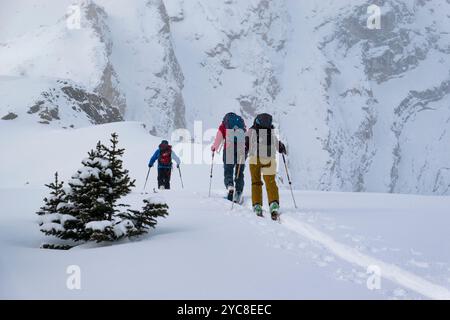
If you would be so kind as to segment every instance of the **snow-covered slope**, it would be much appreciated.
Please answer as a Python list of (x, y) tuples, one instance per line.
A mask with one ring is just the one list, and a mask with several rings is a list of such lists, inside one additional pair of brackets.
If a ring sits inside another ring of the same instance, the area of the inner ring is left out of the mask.
[[(120, 110), (123, 116), (130, 120), (144, 121), (151, 132), (163, 134), (173, 129), (184, 126), (184, 104), (181, 92), (183, 77), (172, 49), (170, 39), (170, 27), (161, 1), (135, 1), (131, 4), (119, 0), (97, 1), (79, 1), (75, 3), (71, 0), (56, 1), (52, 0), (21, 0), (17, 1), (1, 1), (0, 67), (0, 75), (27, 77), (41, 77), (64, 80), (68, 79), (83, 87), (88, 91), (92, 91), (109, 101), (112, 106)], [(69, 9), (74, 3), (80, 6), (80, 29), (75, 25), (68, 25), (73, 14)], [(30, 95), (26, 88), (22, 88), (21, 95)], [(9, 93), (16, 96), (17, 92)]]
[[(409, 193), (450, 195), (450, 137), (447, 129), (450, 122), (450, 34), (450, 4), (446, 1), (381, 0), (372, 1), (222, 0), (152, 0), (148, 1), (80, 0), (81, 29), (67, 29), (67, 9), (73, 0), (0, 0), (0, 75), (69, 80), (87, 92), (92, 92), (106, 99), (125, 119), (144, 122), (151, 133), (167, 136), (175, 128), (193, 128), (194, 120), (202, 120), (204, 129), (216, 127), (225, 112), (236, 111), (250, 122), (256, 113), (266, 111), (274, 114), (290, 152), (290, 165), (295, 168), (294, 183), (301, 189)], [(381, 30), (367, 29), (367, 8), (374, 3), (381, 8)], [(1, 117), (11, 118), (18, 103), (6, 107), (0, 102)], [(34, 100), (34, 91), (22, 90), (20, 96)], [(13, 99), (19, 94), (10, 91), (6, 98)], [(69, 127), (73, 121), (61, 121), (59, 125)]]
[[(159, 222), (156, 230), (142, 238), (113, 245), (85, 245), (65, 252), (39, 249), (39, 245), (48, 240), (39, 232), (35, 213), (47, 191), (43, 186), (57, 169), (64, 181), (78, 168), (87, 151), (99, 140), (106, 140), (111, 132), (118, 132), (121, 146), (126, 148), (124, 164), (137, 180), (137, 186), (126, 202), (140, 204), (143, 198), (155, 196), (150, 192), (156, 183), (156, 172), (151, 173), (148, 187), (149, 195), (141, 195), (147, 168), (147, 160), (160, 139), (148, 135), (141, 123), (125, 122), (71, 130), (56, 129), (48, 126), (32, 125), (20, 126), (8, 121), (0, 127), (0, 136), (8, 135), (9, 139), (0, 140), (1, 159), (0, 166), (0, 298), (65, 298), (72, 299), (95, 298), (171, 298), (192, 299), (196, 298), (261, 299), (328, 298), (407, 299), (450, 298), (450, 255), (444, 244), (449, 242), (448, 217), (449, 198), (351, 193), (295, 192), (300, 209), (294, 209), (289, 192), (282, 185), (281, 196), (282, 216), (280, 224), (253, 216), (249, 201), (231, 210), (230, 203), (224, 199), (220, 162), (214, 167), (213, 194), (208, 199), (209, 165), (182, 165), (185, 187), (184, 191), (176, 174), (172, 178), (173, 190), (159, 193), (156, 197), (164, 197), (170, 207), (170, 216)], [(81, 290), (69, 290), (66, 285), (68, 277), (67, 268), (74, 265), (81, 268)], [(368, 290), (368, 267), (381, 270), (381, 289)]]

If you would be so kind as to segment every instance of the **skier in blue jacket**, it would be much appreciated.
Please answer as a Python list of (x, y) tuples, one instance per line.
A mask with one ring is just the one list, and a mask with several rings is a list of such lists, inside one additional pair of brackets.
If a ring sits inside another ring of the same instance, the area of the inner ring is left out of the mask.
[(172, 149), (167, 140), (163, 140), (151, 158), (148, 165), (151, 168), (157, 160), (158, 162), (158, 189), (170, 189), (170, 183), (172, 167), (173, 166), (172, 159), (176, 162), (178, 169), (180, 166), (181, 162), (179, 158), (176, 154)]

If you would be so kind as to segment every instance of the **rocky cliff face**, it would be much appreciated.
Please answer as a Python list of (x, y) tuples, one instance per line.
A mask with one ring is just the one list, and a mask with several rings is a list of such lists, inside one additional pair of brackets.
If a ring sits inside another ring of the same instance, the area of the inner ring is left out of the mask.
[[(256, 113), (267, 111), (273, 113), (290, 152), (290, 162), (297, 187), (309, 189), (437, 194), (450, 194), (450, 136), (448, 131), (450, 118), (450, 1), (403, 0), (343, 1), (254, 0), (250, 1), (168, 0), (133, 1), (105, 0), (81, 1), (82, 30), (67, 30), (64, 12), (71, 1), (22, 0), (4, 4), (4, 10), (27, 22), (27, 28), (4, 16), (0, 40), (0, 74), (19, 77), (44, 77), (54, 79), (68, 79), (85, 91), (102, 98), (125, 119), (143, 121), (154, 135), (167, 136), (174, 128), (185, 127), (192, 129), (194, 120), (202, 120), (205, 128), (215, 128), (228, 110), (240, 113), (250, 122)], [(381, 8), (381, 30), (372, 30), (367, 27), (368, 7), (374, 3)], [(16, 122), (14, 104), (10, 103), (1, 116)]]
[(68, 80), (53, 80), (0, 77), (0, 95), (2, 98), (2, 103), (0, 107), (0, 118), (4, 121), (13, 120), (17, 122), (28, 124), (37, 123), (45, 125), (67, 128), (73, 128), (91, 125), (122, 121), (124, 120), (118, 108), (114, 106), (106, 99), (97, 93), (88, 91), (84, 88)]
[[(2, 4), (2, 11), (5, 16), (2, 28), (5, 32), (0, 37), (0, 74), (28, 79), (43, 79), (43, 81), (71, 81), (87, 92), (95, 93), (119, 111), (122, 119), (141, 121), (146, 124), (150, 132), (157, 135), (166, 135), (173, 129), (185, 126), (183, 92), (183, 76), (172, 47), (169, 20), (162, 2), (158, 0), (146, 1), (136, 1), (128, 5), (119, 0), (97, 1), (82, 0), (78, 1), (64, 0), (20, 1)], [(17, 20), (27, 21), (24, 25), (17, 25)], [(28, 99), (30, 103), (37, 97), (34, 91), (33, 96)], [(8, 19), (6, 11), (14, 18)], [(67, 109), (72, 110), (68, 104)]]
[[(431, 123), (442, 117), (448, 119), (450, 115), (448, 82), (450, 66), (448, 34), (445, 30), (449, 25), (450, 6), (448, 2), (439, 4), (429, 1), (378, 1), (378, 5), (382, 8), (381, 30), (369, 30), (366, 26), (365, 14), (370, 3), (356, 6), (348, 10), (343, 10), (343, 17), (335, 22), (336, 31), (324, 39), (321, 47), (331, 65), (337, 61), (342, 66), (336, 68), (330, 76), (335, 86), (340, 89), (330, 102), (330, 105), (346, 106), (346, 109), (355, 108), (351, 101), (357, 97), (366, 101), (357, 107), (365, 112), (358, 118), (359, 125), (358, 130), (349, 131), (351, 137), (345, 138), (343, 145), (335, 144), (339, 157), (333, 157), (333, 162), (341, 161), (345, 155), (352, 154), (358, 158), (347, 159), (358, 167), (344, 175), (338, 174), (331, 178), (344, 183), (350, 176), (352, 183), (345, 189), (375, 191), (432, 193), (439, 188), (448, 190), (448, 185), (436, 187), (436, 181), (449, 162), (448, 153), (444, 145), (449, 138), (446, 125), (435, 127)], [(341, 122), (340, 129), (331, 131), (328, 141), (342, 140), (345, 135), (345, 125)], [(360, 79), (357, 86), (344, 80), (356, 76)]]
[[(416, 1), (264, 1), (198, 1), (165, 0), (172, 23), (172, 32), (177, 54), (186, 78), (184, 93), (189, 120), (202, 119), (210, 126), (215, 126), (224, 112), (228, 110), (239, 112), (250, 120), (257, 112), (266, 111), (275, 113), (283, 138), (288, 142), (291, 153), (290, 159), (297, 185), (306, 189), (448, 194), (450, 181), (446, 180), (450, 165), (450, 153), (445, 146), (450, 140), (447, 127), (450, 114), (448, 85), (450, 65), (449, 46), (450, 2)], [(372, 30), (367, 27), (368, 7), (374, 3), (381, 8), (381, 30)]]
[[(95, 2), (105, 14), (101, 14), (104, 28), (97, 28), (108, 48), (108, 64), (104, 70), (105, 80), (101, 82), (98, 90), (110, 91), (111, 85), (117, 78), (117, 85), (113, 85), (124, 95), (125, 99), (124, 115), (126, 119), (144, 122), (152, 134), (164, 136), (168, 135), (173, 129), (185, 127), (185, 107), (182, 93), (184, 77), (175, 55), (171, 39), (171, 25), (162, 0), (135, 1), (125, 6), (121, 0), (99, 0)], [(98, 21), (95, 17), (90, 21)]]

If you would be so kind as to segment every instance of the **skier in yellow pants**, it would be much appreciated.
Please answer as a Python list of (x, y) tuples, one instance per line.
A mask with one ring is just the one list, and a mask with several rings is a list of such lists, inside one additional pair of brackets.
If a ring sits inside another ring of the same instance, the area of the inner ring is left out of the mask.
[(261, 114), (257, 116), (253, 125), (247, 132), (246, 140), (249, 159), (252, 184), (252, 200), (254, 212), (259, 216), (262, 216), (262, 207), (263, 201), (262, 190), (263, 182), (261, 177), (262, 175), (266, 188), (270, 211), (273, 220), (277, 220), (279, 215), (279, 204), (280, 204), (278, 187), (275, 179), (277, 170), (276, 155), (276, 151), (286, 154), (286, 149), (283, 143), (279, 141), (274, 132), (274, 128), (272, 124), (272, 116), (268, 114)]
[[(276, 175), (272, 173), (271, 168), (272, 166), (276, 167), (276, 163), (274, 159), (264, 159), (255, 159), (254, 164), (250, 164), (250, 168), (252, 183), (252, 204), (262, 204), (263, 200), (262, 187), (265, 182), (268, 198), (269, 204), (275, 202), (279, 203), (279, 193), (277, 184), (275, 179)], [(263, 182), (261, 176), (263, 175), (264, 183)]]

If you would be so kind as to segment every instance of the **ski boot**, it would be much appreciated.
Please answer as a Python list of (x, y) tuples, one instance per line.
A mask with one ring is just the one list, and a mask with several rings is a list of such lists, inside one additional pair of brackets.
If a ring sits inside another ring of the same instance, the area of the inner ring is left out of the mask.
[(254, 204), (253, 211), (255, 212), (258, 217), (263, 217), (263, 210), (261, 205), (257, 204), (255, 206)]
[(278, 202), (272, 202), (270, 205), (270, 211), (272, 220), (277, 221), (279, 220), (279, 206)]
[(228, 193), (227, 198), (229, 201), (233, 201), (234, 197), (234, 193), (235, 189), (233, 186), (229, 186), (228, 189)]

